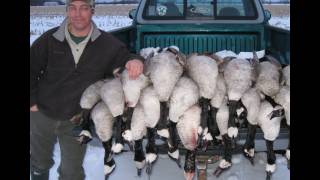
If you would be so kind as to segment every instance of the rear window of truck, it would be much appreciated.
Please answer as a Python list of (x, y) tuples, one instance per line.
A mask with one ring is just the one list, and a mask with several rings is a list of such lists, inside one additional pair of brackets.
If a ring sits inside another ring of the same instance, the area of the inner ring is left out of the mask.
[(143, 13), (143, 18), (153, 20), (173, 20), (182, 19), (180, 20), (189, 19), (206, 19), (229, 20), (252, 20), (257, 19), (257, 11), (253, 0), (151, 0), (146, 2)]

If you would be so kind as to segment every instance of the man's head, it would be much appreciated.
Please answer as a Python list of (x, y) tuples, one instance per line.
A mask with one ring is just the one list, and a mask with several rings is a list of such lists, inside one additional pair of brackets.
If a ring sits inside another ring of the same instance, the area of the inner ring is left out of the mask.
[(71, 31), (74, 32), (84, 32), (90, 30), (91, 19), (94, 12), (94, 8), (95, 4), (94, 5), (94, 0), (67, 0), (66, 4), (67, 6), (67, 15), (69, 19), (69, 22), (71, 27)]

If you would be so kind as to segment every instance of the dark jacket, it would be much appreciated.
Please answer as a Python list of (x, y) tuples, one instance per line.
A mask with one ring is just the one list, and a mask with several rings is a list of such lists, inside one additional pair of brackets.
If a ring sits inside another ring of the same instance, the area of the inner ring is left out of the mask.
[(143, 60), (143, 58), (134, 54), (130, 54), (125, 45), (120, 41), (108, 33), (97, 29), (94, 24), (95, 28), (93, 32), (94, 36), (89, 40), (81, 56), (77, 65), (76, 65), (70, 48), (67, 41), (59, 30), (65, 32), (61, 27), (54, 28), (46, 32), (34, 42), (30, 49), (30, 107), (36, 104), (41, 112), (52, 118), (65, 120), (69, 119), (76, 114), (81, 112), (80, 104), (80, 99), (83, 92), (88, 86), (97, 81), (104, 78), (113, 76), (112, 73), (115, 68), (124, 66), (127, 61), (134, 58)]

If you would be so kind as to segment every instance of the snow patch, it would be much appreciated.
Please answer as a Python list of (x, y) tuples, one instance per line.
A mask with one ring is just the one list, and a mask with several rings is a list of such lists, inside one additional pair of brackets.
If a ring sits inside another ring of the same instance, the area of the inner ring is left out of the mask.
[(232, 175), (228, 177), (227, 180), (239, 180), (239, 177), (236, 175)]
[(233, 164), (237, 164), (241, 162), (241, 160), (240, 155), (235, 155), (237, 156), (233, 156), (231, 161), (232, 161)]

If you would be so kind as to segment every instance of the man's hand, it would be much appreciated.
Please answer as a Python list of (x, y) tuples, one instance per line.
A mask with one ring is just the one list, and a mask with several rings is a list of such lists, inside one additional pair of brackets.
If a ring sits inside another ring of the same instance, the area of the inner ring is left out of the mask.
[(131, 79), (136, 79), (143, 71), (143, 64), (140, 60), (134, 59), (129, 61), (128, 61), (125, 66), (128, 71), (129, 77)]
[(32, 105), (34, 106), (30, 107), (30, 111), (33, 112), (37, 112), (38, 110), (37, 105)]

